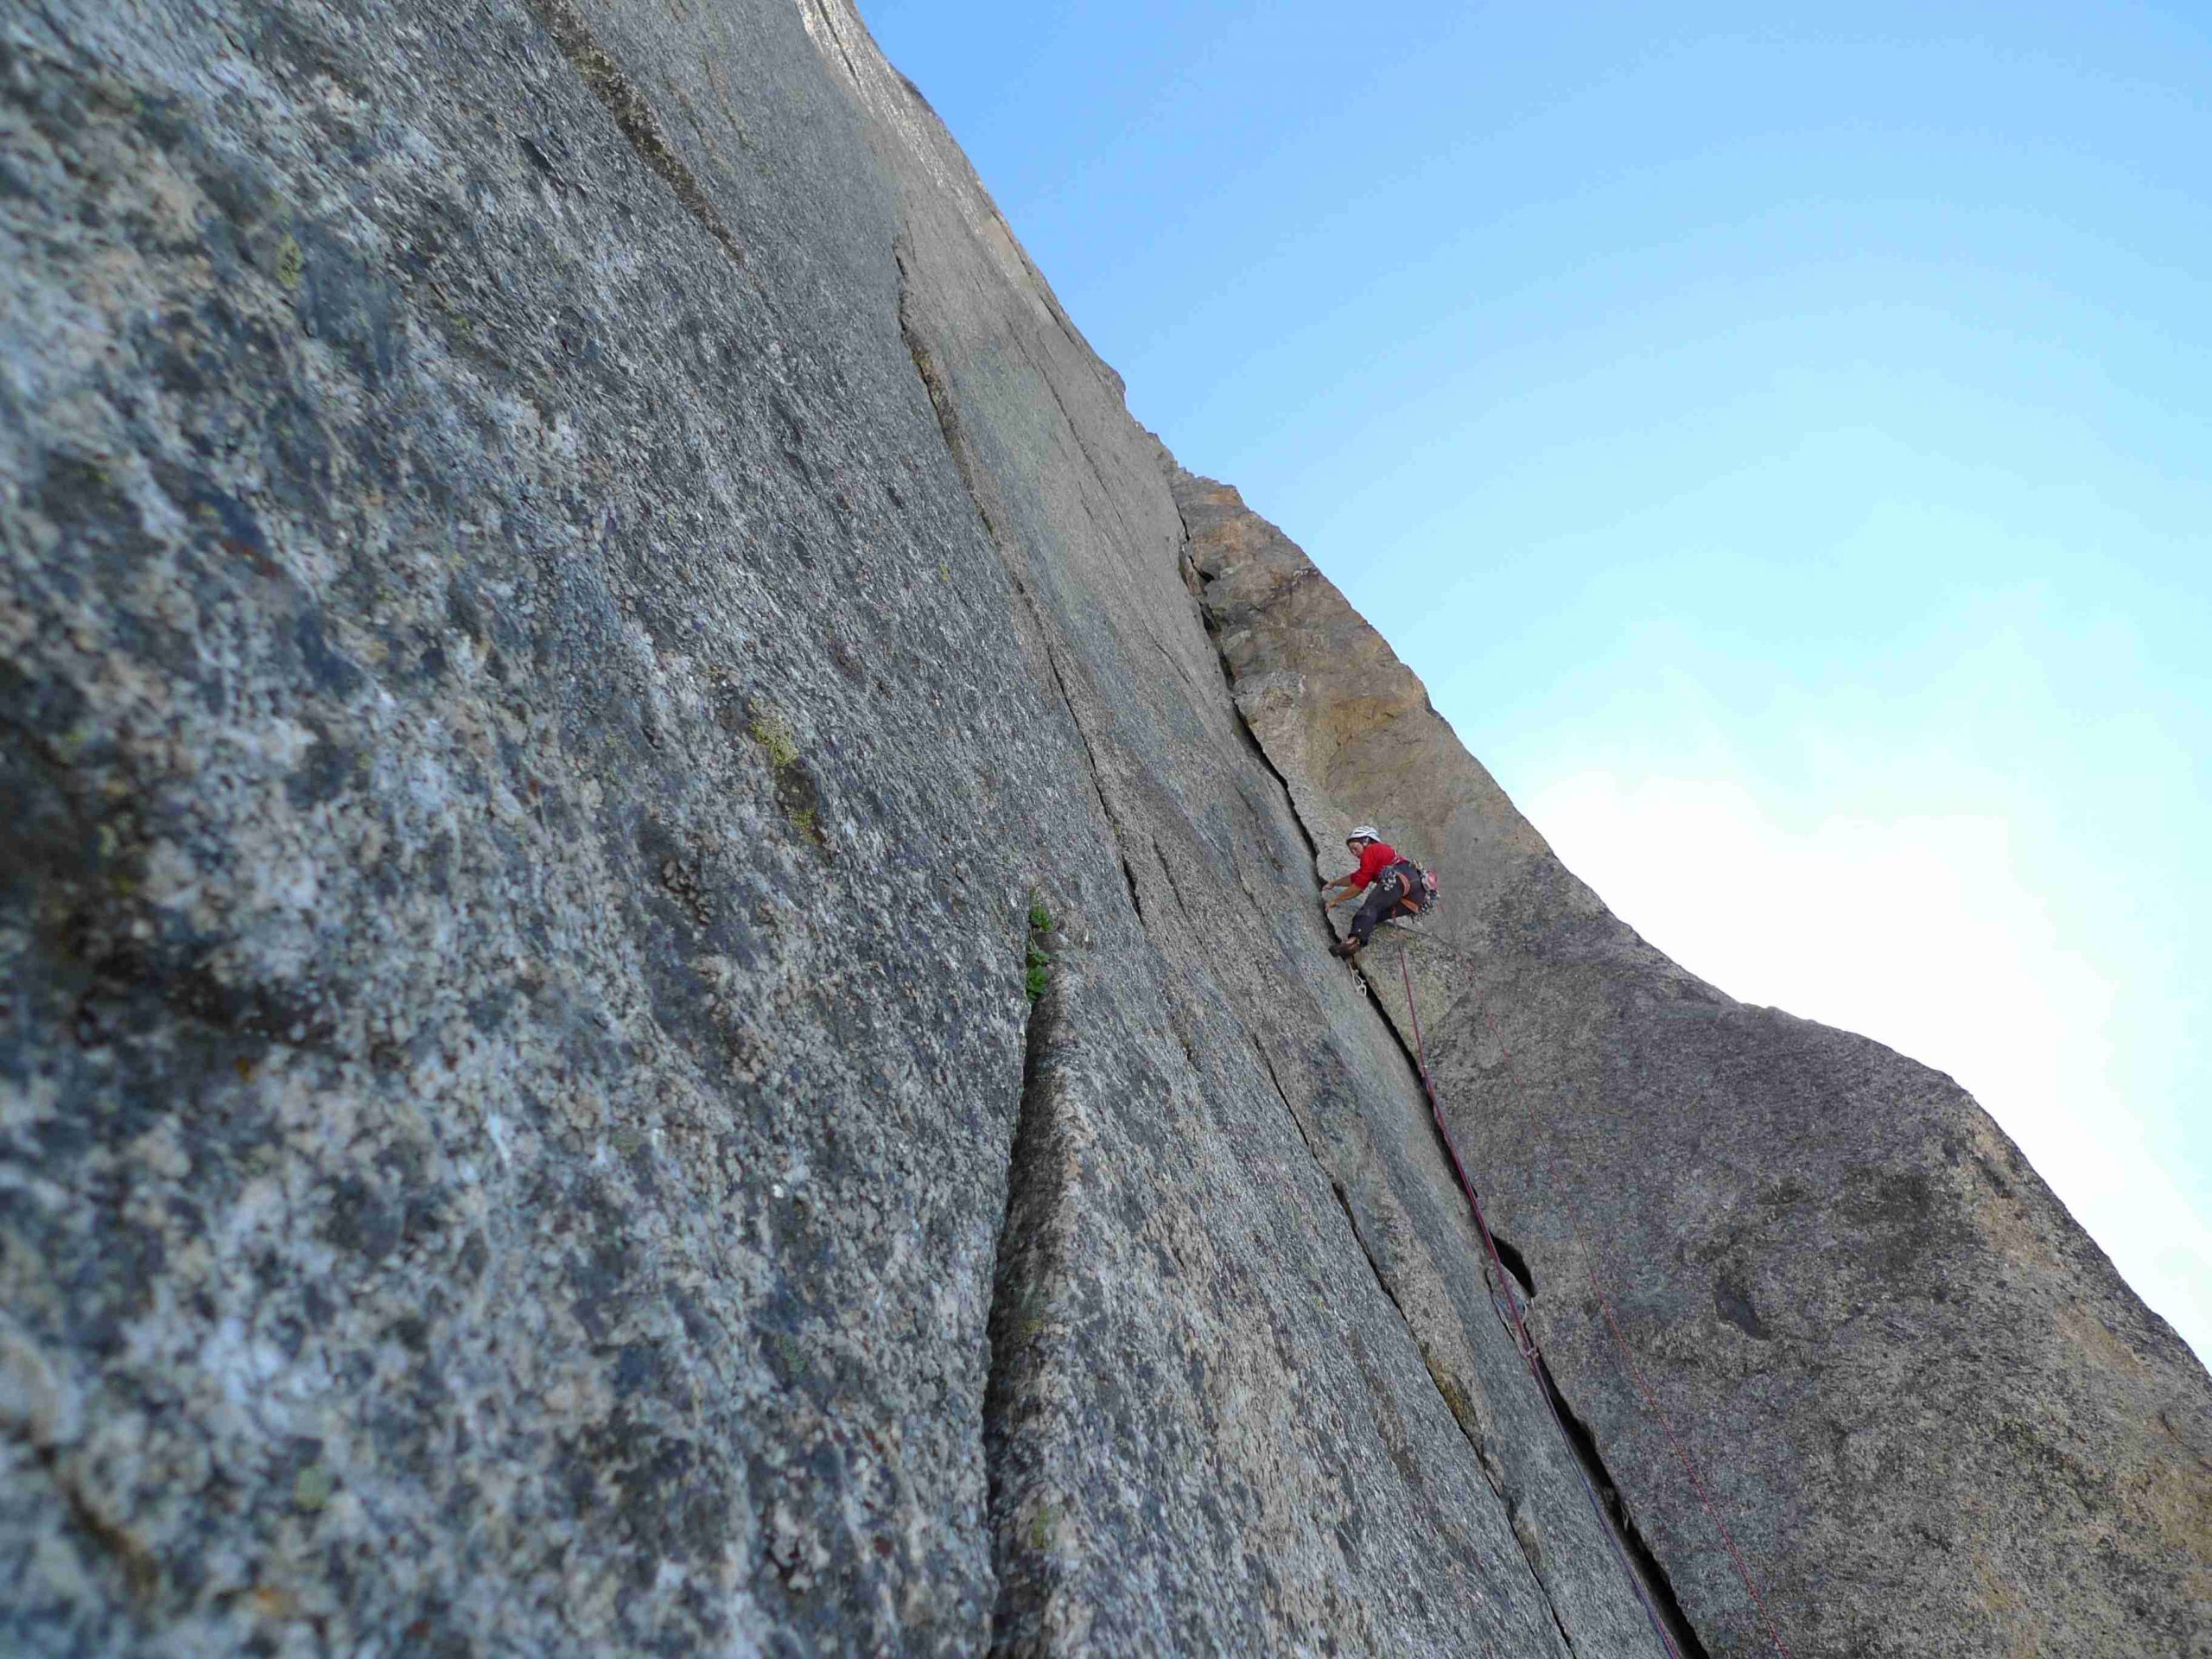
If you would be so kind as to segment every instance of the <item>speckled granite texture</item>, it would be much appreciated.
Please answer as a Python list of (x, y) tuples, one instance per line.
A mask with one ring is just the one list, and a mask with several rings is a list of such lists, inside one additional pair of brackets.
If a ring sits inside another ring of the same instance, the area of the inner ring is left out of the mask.
[[(1594, 1265), (1743, 1540), (1796, 1656), (2205, 1653), (2207, 1385), (1976, 1110), (1944, 1081), (1864, 1042), (1731, 1002), (1650, 952), (1557, 865), (1334, 590), (1227, 494), (1180, 473), (1141, 429), (922, 99), (883, 61), (846, 0), (511, 0), (454, 7), (327, 0), (47, 0), (0, 15), (0, 1650), (13, 1655), (1370, 1654), (1649, 1659), (1662, 1651), (1625, 1575), (1637, 1561), (1692, 1653), (1754, 1655), (1763, 1642), (1572, 1286)], [(1470, 1224), (1381, 993), (1331, 958), (1313, 882), (1348, 810), (1379, 815), (1445, 864), (1452, 907), (1409, 950), (1460, 1136), (1535, 1281), (1538, 1321), (1589, 1446), (1556, 1433), (1496, 1313)]]
[[(1707, 1649), (1771, 1654), (1774, 1642), (1666, 1435), (1669, 1425), (1694, 1460), (1795, 1659), (1902, 1656), (2198, 1659), (2212, 1651), (2212, 1382), (2169, 1327), (2139, 1302), (1992, 1120), (1948, 1078), (1866, 1039), (1731, 999), (1654, 951), (1567, 870), (1429, 705), (1418, 682), (1297, 548), (1225, 486), (1179, 471), (1175, 488), (1237, 699), (1334, 874), (1350, 865), (1338, 838), (1359, 818), (1440, 872), (1446, 902), (1414, 931), (1382, 930), (1362, 963), (1380, 999), (1410, 1035), (1408, 977), (1455, 1140), (1485, 1185), (1493, 1222), (1529, 1268), (1538, 1339)], [(1658, 1406), (1641, 1399), (1623, 1341)]]
[[(1646, 1655), (1658, 1650), (1493, 1313), (1402, 1053), (1356, 979), (1330, 960), (1298, 820), (1240, 722), (1198, 609), (1164, 465), (920, 99), (885, 65), (842, 0), (365, 5), (331, 0), (53, 0), (0, 19), (0, 1648), (13, 1655), (621, 1655), (1037, 1652)], [(1041, 999), (1024, 993), (1032, 944), (1051, 961)]]

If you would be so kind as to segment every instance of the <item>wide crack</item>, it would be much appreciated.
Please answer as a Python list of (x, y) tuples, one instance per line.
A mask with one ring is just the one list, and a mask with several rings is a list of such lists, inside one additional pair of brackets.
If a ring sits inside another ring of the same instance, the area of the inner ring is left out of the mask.
[(1497, 1251), (1500, 1261), (1516, 1282), (1524, 1303), (1533, 1301), (1536, 1294), (1534, 1275), (1521, 1251), (1492, 1229), (1490, 1241)]
[[(1065, 1041), (1071, 967), (1061, 959), (1065, 936), (1048, 918), (1040, 929), (1033, 913), (1024, 957), (1041, 949), (1048, 960), (1043, 984), (1030, 1004), (1024, 1037), (1021, 1087), (1007, 1169), (1006, 1208), (995, 1243), (992, 1295), (987, 1322), (988, 1367), (982, 1421), (988, 1521), (995, 1584), (989, 1651), (995, 1655), (1040, 1655), (1047, 1650), (1043, 1619), (1061, 1569), (1053, 1550), (1052, 1500), (1034, 1437), (1023, 1432), (1048, 1364), (1042, 1344), (1052, 1325), (1053, 1288), (1071, 1282), (1066, 1234), (1077, 1162), (1064, 1109), (1067, 1072), (1058, 1055)], [(899, 281), (898, 321), (902, 339), (938, 424), (944, 447), (986, 537), (997, 551), (1043, 664), (1083, 753), (1086, 778), (1141, 918), (1137, 885), (1101, 784), (1100, 763), (1069, 690), (1044, 616), (1020, 575), (1014, 540), (991, 506), (948, 381), (909, 309), (909, 249), (900, 239), (893, 248)]]
[[(991, 1651), (1002, 1654), (1036, 1652), (1041, 1647), (1041, 1617), (1055, 1569), (1050, 1553), (1029, 1535), (1039, 1523), (1026, 1502), (1035, 1485), (1034, 1452), (1019, 1430), (1045, 1363), (1039, 1345), (1050, 1321), (1052, 1287), (1068, 1280), (1064, 1230), (1074, 1163), (1060, 1107), (1065, 1077), (1057, 1054), (1065, 1024), (1066, 996), (1064, 970), (1048, 969), (1041, 992), (1031, 1004), (1025, 1033), (1021, 1090), (1007, 1173), (1007, 1205), (998, 1236), (988, 1321), (988, 1368), (983, 1408), (983, 1445), (996, 1594), (992, 1623)], [(1028, 943), (1052, 956), (1058, 934), (1032, 926)]]

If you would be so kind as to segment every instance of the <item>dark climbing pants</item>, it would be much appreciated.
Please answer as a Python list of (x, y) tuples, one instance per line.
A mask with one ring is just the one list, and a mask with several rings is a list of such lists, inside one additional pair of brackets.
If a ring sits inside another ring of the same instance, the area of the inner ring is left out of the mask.
[(1350, 935), (1363, 948), (1369, 943), (1376, 925), (1402, 907), (1407, 913), (1418, 913), (1421, 906), (1417, 896), (1420, 877), (1414, 866), (1402, 861), (1378, 874), (1370, 884), (1366, 898), (1351, 924)]

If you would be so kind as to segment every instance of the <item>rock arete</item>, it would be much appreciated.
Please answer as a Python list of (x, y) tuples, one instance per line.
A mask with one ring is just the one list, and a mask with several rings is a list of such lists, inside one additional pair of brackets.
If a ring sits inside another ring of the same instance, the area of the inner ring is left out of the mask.
[[(922, 98), (884, 61), (847, 2), (52, 0), (0, 17), (0, 1650), (29, 1656), (1332, 1653), (1606, 1657), (1769, 1650), (1580, 1287), (1604, 1283), (1667, 1415), (1694, 1451), (1793, 1655), (2204, 1655), (2212, 1607), (2212, 1385), (1963, 1094), (1876, 1045), (1729, 1001), (1643, 946), (1556, 863), (1376, 638), (1293, 548), (1145, 434)], [(1314, 861), (1355, 810), (1445, 868), (1450, 906), (1430, 929), (1379, 940), (1365, 980), (1329, 958)], [(1577, 1435), (1557, 1433), (1509, 1336), (1402, 1040), (1404, 952), (1456, 1134), (1512, 1247)]]

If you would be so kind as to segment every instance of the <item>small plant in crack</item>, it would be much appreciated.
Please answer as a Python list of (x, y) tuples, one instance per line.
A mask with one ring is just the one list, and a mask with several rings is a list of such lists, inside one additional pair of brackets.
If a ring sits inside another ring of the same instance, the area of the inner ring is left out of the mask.
[(1049, 982), (1052, 958), (1043, 947), (1043, 940), (1052, 933), (1055, 924), (1041, 896), (1033, 889), (1030, 898), (1025, 966), (1025, 989), (1027, 1001), (1033, 1004), (1042, 996)]

